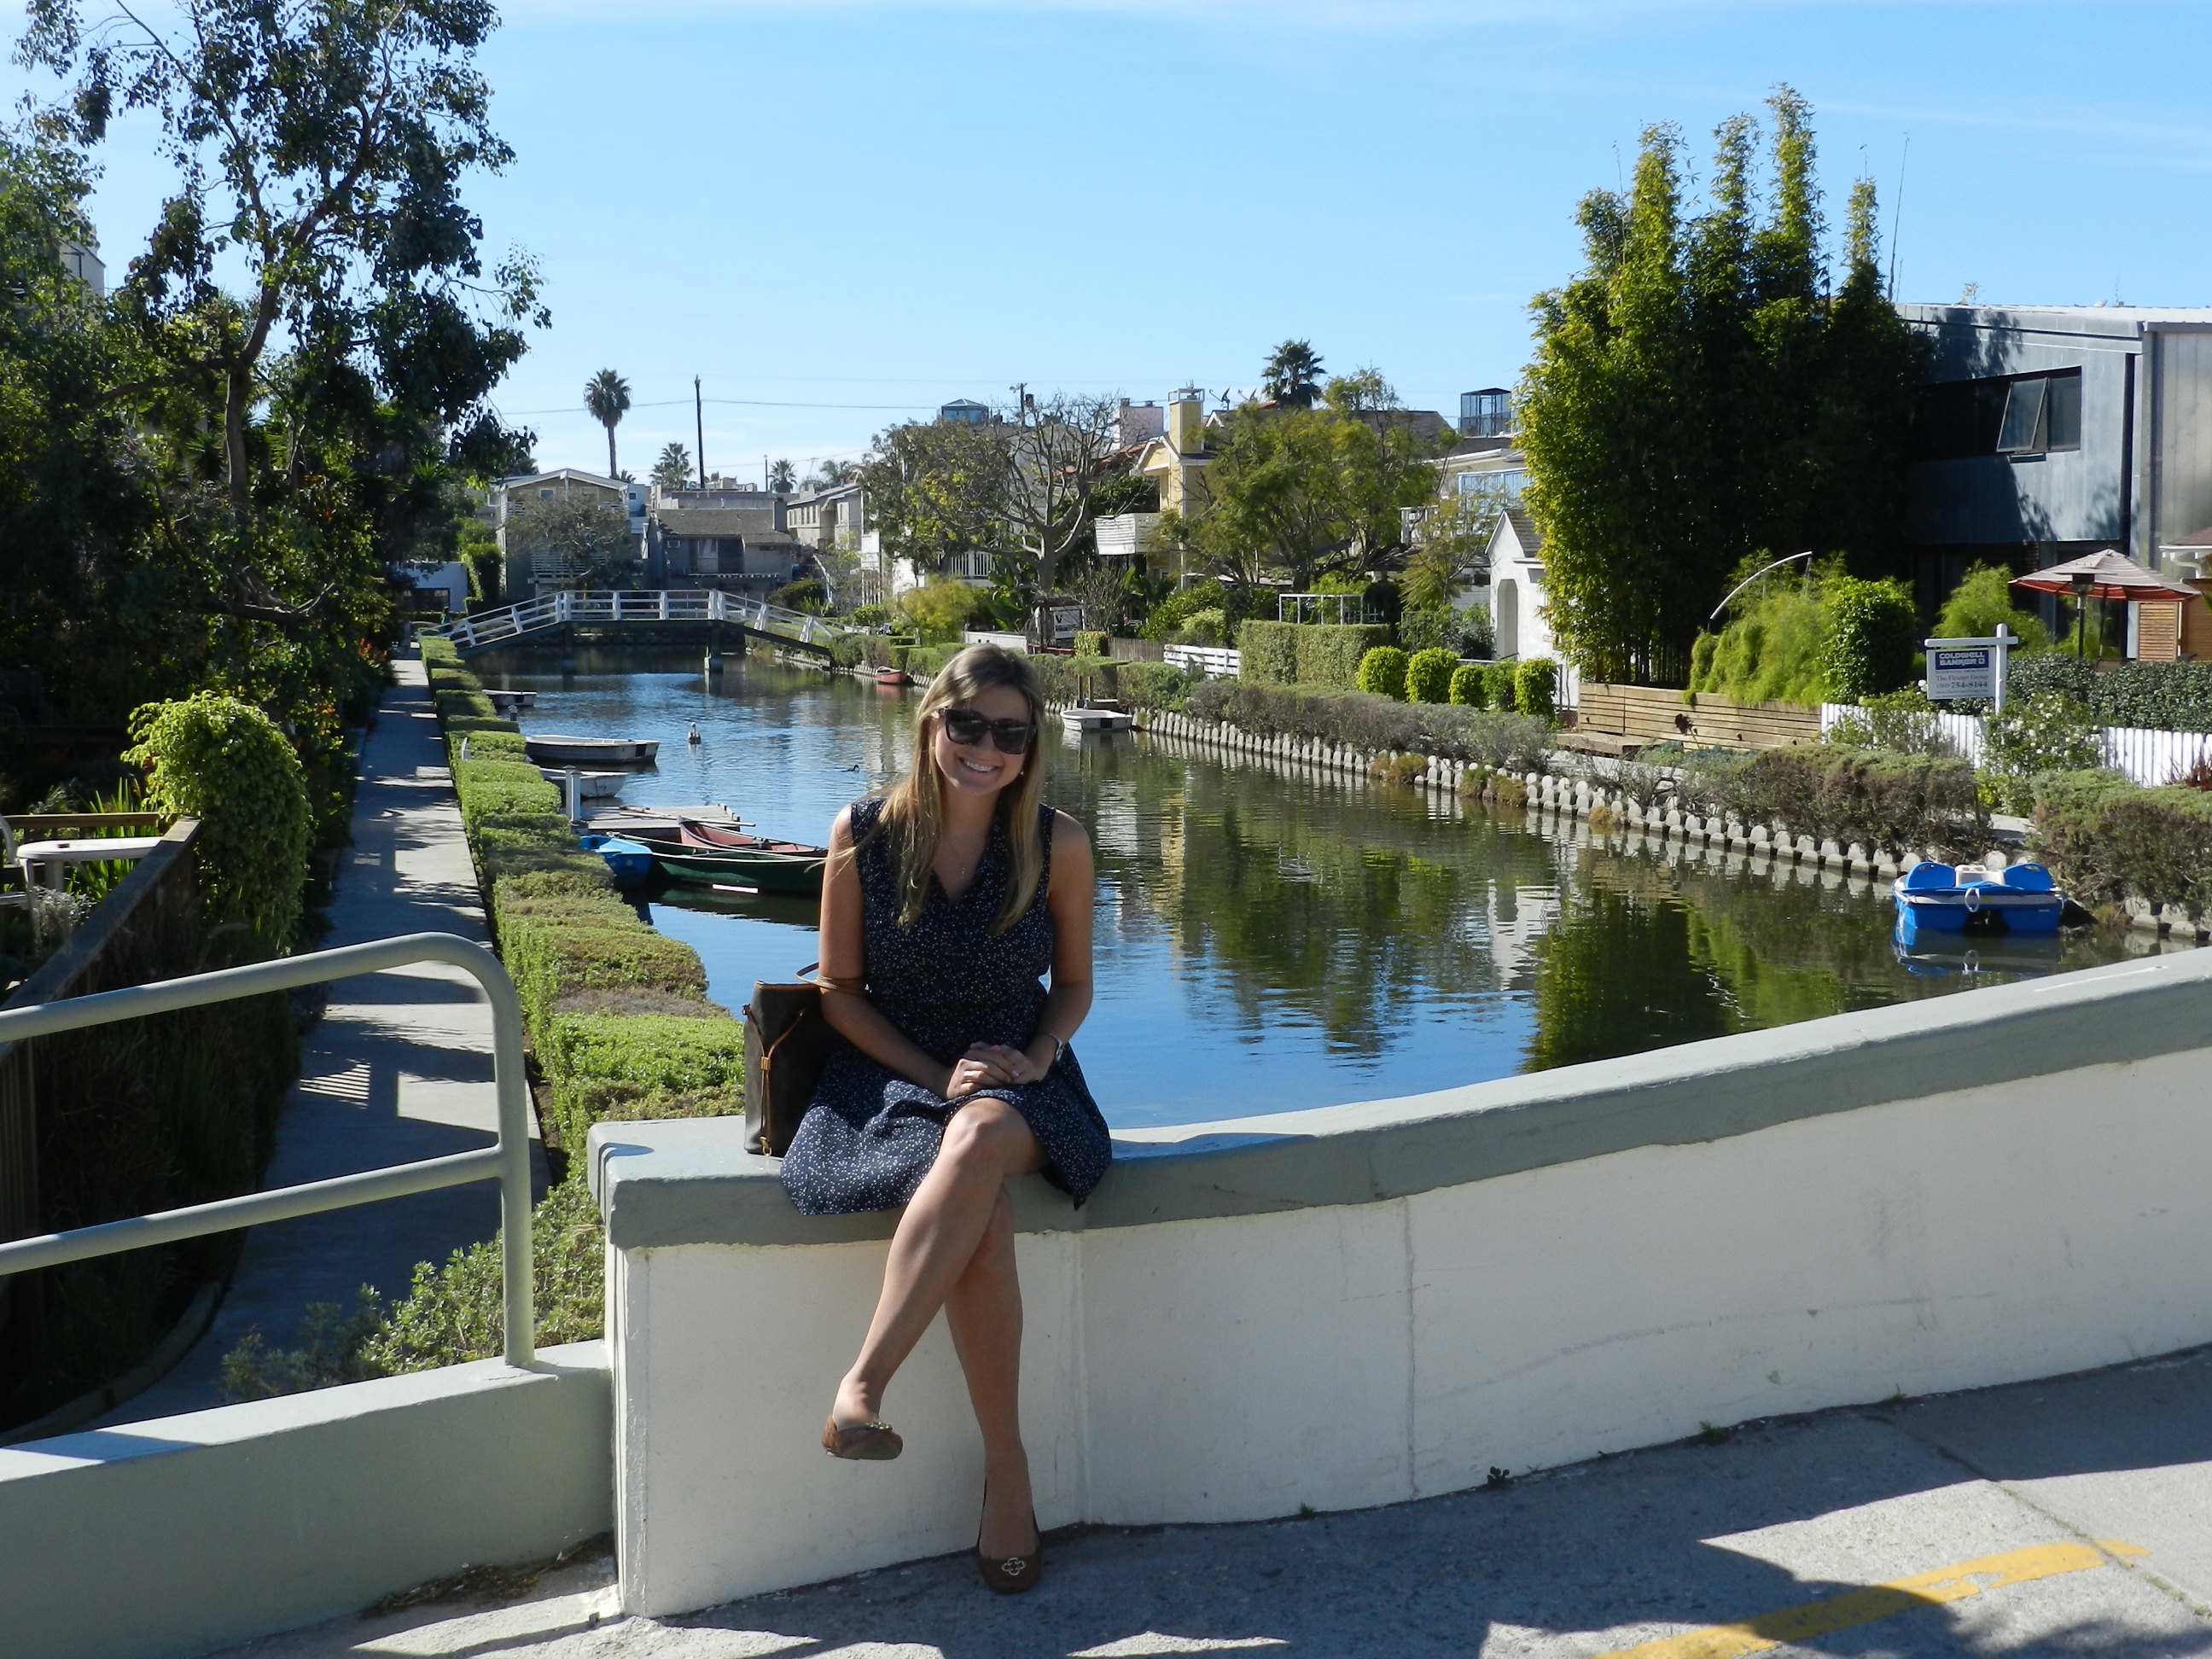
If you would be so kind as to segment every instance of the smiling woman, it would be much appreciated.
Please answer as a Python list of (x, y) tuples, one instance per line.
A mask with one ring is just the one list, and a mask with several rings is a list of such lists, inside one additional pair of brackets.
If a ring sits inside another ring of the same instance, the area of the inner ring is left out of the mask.
[(783, 1164), (783, 1182), (800, 1211), (818, 1215), (902, 1207), (874, 1316), (859, 1357), (839, 1386), (822, 1443), (833, 1457), (877, 1462), (898, 1456), (903, 1443), (878, 1415), (886, 1386), (941, 1307), (946, 1314), (984, 1442), (986, 1486), (976, 1561), (987, 1585), (1002, 1595), (1031, 1588), (1042, 1563), (1017, 1404), (1022, 1315), (1007, 1179), (1036, 1170), (1080, 1205), (1111, 1158), (1106, 1126), (1066, 1042), (1091, 1007), (1093, 872), (1088, 838), (1074, 821), (1041, 803), (1040, 689), (1025, 657), (982, 645), (959, 653), (936, 677), (917, 709), (914, 766), (885, 795), (855, 803), (835, 820), (821, 912), (823, 1009), (838, 1042)]

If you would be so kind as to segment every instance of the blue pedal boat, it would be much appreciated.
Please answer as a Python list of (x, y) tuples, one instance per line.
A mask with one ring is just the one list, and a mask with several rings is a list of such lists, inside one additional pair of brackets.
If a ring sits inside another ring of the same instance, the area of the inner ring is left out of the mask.
[(635, 886), (648, 881), (654, 872), (655, 856), (652, 848), (623, 837), (589, 834), (580, 837), (580, 843), (586, 850), (596, 852), (604, 859), (617, 886)]
[(1925, 932), (2002, 931), (2027, 934), (2057, 933), (2067, 902), (2045, 867), (2032, 863), (2012, 865), (1996, 872), (1972, 865), (1955, 866), (1922, 860), (1894, 881), (1892, 891), (1901, 924)]

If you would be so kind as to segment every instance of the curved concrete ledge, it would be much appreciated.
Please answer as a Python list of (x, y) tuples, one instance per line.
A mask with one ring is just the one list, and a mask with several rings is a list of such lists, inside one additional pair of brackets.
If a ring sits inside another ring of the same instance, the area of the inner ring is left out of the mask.
[[(1642, 1147), (1705, 1143), (1834, 1113), (2189, 1050), (2212, 1043), (2212, 951), (2178, 953), (1420, 1095), (1299, 1111), (1121, 1132), (1115, 1166), (1082, 1211), (1035, 1177), (1018, 1193), (1018, 1223), (1027, 1231), (1089, 1231), (1376, 1202)], [(793, 1209), (779, 1182), (780, 1161), (748, 1153), (733, 1120), (605, 1124), (592, 1132), (591, 1176), (615, 1249), (685, 1244), (805, 1245), (890, 1237), (892, 1213), (811, 1218)]]

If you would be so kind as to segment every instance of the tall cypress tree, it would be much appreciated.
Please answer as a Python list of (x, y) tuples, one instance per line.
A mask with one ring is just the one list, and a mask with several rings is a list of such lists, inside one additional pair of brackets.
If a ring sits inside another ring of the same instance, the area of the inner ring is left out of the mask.
[(1680, 684), (1690, 644), (1742, 560), (1754, 553), (1841, 552), (1861, 574), (1888, 574), (1902, 544), (1902, 468), (1917, 346), (1892, 309), (1880, 278), (1871, 182), (1853, 189), (1841, 286), (1828, 291), (1810, 106), (1784, 86), (1771, 98), (1770, 182), (1762, 215), (1755, 173), (1759, 123), (1739, 115), (1716, 130), (1716, 162), (1703, 210), (1683, 228), (1679, 131), (1661, 125), (1645, 130), (1632, 189), (1586, 196), (1578, 211), (1588, 263), (1581, 275), (1534, 302), (1539, 346), (1522, 386), (1519, 424), (1530, 468), (1529, 507), (1543, 531), (1552, 623), (1567, 653), (1591, 677)]

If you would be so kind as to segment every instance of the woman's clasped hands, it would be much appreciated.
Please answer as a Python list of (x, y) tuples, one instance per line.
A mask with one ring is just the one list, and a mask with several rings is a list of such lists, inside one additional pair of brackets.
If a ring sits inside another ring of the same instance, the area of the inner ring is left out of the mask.
[(983, 1088), (1036, 1082), (1049, 1070), (1023, 1051), (1010, 1046), (977, 1042), (951, 1066), (943, 1097), (953, 1100)]

